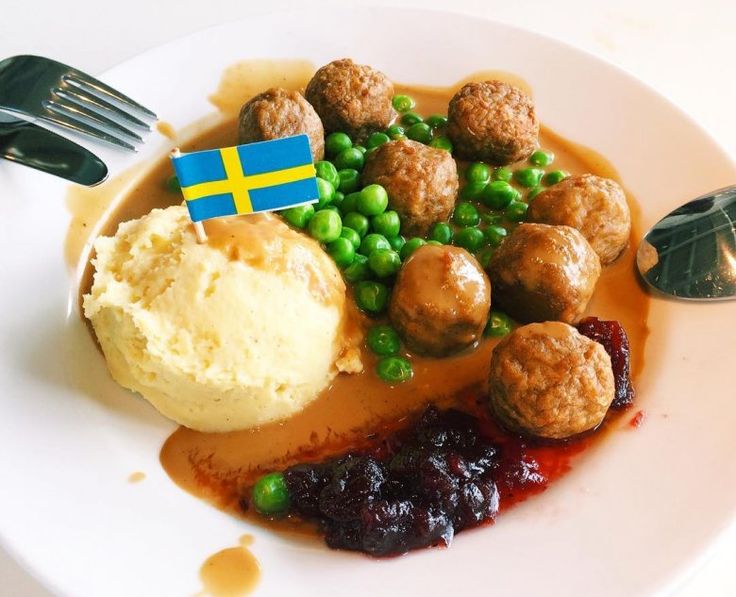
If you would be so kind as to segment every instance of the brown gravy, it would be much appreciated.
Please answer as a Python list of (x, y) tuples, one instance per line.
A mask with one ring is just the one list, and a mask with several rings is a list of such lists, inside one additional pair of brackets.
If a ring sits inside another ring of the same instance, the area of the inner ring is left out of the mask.
[[(413, 357), (414, 378), (406, 384), (390, 389), (373, 374), (374, 358), (368, 353), (363, 354), (365, 373), (358, 375), (342, 375), (305, 410), (288, 420), (245, 431), (217, 434), (202, 433), (181, 427), (170, 436), (161, 450), (161, 463), (173, 480), (184, 489), (236, 514), (239, 492), (264, 471), (282, 468), (300, 460), (327, 456), (368, 441), (374, 431), (395, 428), (430, 401), (442, 406), (454, 405), (459, 392), (467, 387), (483, 390), (487, 378), (491, 351), (496, 341), (489, 338), (474, 350), (450, 358), (436, 359)], [(601, 318), (619, 320), (627, 331), (631, 342), (634, 382), (642, 370), (649, 300), (634, 274), (634, 248), (641, 233), (636, 204), (631, 200), (634, 223), (630, 246), (613, 265), (605, 268), (587, 312)], [(236, 114), (239, 107), (249, 96), (270, 86), (281, 85), (301, 88), (311, 75), (312, 67), (300, 61), (291, 61), (286, 69), (279, 69), (280, 63), (267, 62), (267, 68), (255, 63), (233, 67), (226, 72), (219, 90), (211, 99), (222, 111), (223, 119), (215, 125), (180, 146), (186, 151), (235, 145), (237, 136)], [(144, 174), (132, 172), (120, 187), (128, 189), (101, 225), (98, 234), (112, 234), (120, 222), (139, 217), (154, 209), (180, 203), (182, 197), (165, 189), (164, 182), (173, 172), (168, 157), (163, 158)], [(541, 146), (555, 153), (555, 167), (574, 173), (589, 172), (619, 180), (615, 170), (604, 158), (592, 150), (570, 142), (544, 127), (540, 137)], [(411, 94), (417, 101), (417, 109), (421, 114), (445, 113), (449, 98), (460, 85), (470, 79), (501, 78), (520, 86), (518, 78), (494, 71), (477, 74), (447, 89), (397, 85), (397, 91)], [(78, 213), (70, 230), (67, 255), (71, 258), (78, 255), (90, 232), (79, 224), (95, 220)], [(80, 286), (80, 295), (88, 291), (91, 281), (91, 267), (87, 264)], [(110, 180), (105, 187), (117, 184)]]
[(203, 585), (203, 591), (197, 596), (208, 597), (240, 597), (252, 592), (260, 580), (260, 565), (249, 549), (254, 539), (249, 535), (243, 535), (240, 539), (238, 546), (224, 549), (210, 556), (202, 565), (200, 569), (200, 579)]
[(128, 478), (128, 482), (131, 483), (138, 483), (144, 480), (146, 477), (145, 473), (144, 473), (140, 471), (136, 471), (136, 472), (131, 473)]

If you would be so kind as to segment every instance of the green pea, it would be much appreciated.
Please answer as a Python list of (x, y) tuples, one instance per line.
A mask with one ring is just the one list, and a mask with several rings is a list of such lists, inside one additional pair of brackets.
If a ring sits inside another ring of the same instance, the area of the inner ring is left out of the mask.
[(449, 224), (442, 222), (436, 222), (431, 228), (429, 234), (429, 239), (434, 240), (443, 244), (450, 244), (453, 237), (453, 231)]
[(332, 200), (331, 205), (341, 209), (341, 206), (343, 201), (345, 197), (344, 193), (340, 191), (336, 191), (334, 195)]
[(344, 268), (350, 265), (354, 259), (356, 251), (352, 241), (343, 237), (339, 237), (327, 245), (327, 252), (333, 259), (339, 268)]
[(476, 254), (476, 258), (483, 269), (487, 268), (491, 257), (496, 248), (489, 246), (487, 246), (480, 249)]
[(388, 239), (392, 249), (395, 251), (400, 253), (402, 249), (406, 242), (406, 240), (403, 236), (399, 234)]
[(349, 168), (338, 170), (339, 178), (340, 176), (339, 190), (343, 193), (348, 193), (356, 192), (360, 186), (360, 174), (357, 170)]
[(375, 216), (371, 219), (371, 223), (373, 231), (384, 236), (389, 239), (398, 235), (400, 230), (400, 219), (398, 213), (392, 210), (389, 210)]
[(436, 240), (432, 239), (427, 241), (426, 244), (430, 246), (442, 246), (442, 243)]
[(380, 185), (376, 184), (372, 184), (365, 187), (360, 191), (360, 195), (357, 200), (358, 211), (367, 216), (375, 216), (385, 211), (388, 205), (388, 195), (385, 189)]
[(288, 510), (290, 503), (289, 492), (283, 474), (279, 472), (275, 472), (262, 476), (255, 484), (252, 491), (252, 501), (255, 508), (259, 513), (266, 515), (280, 514)]
[(485, 163), (479, 162), (474, 162), (465, 170), (465, 177), (468, 182), (485, 183), (489, 182), (491, 177), (491, 169)]
[(321, 242), (326, 244), (331, 242), (340, 237), (342, 226), (340, 215), (335, 211), (327, 209), (315, 213), (308, 224), (309, 232), (312, 237)]
[(360, 281), (354, 285), (353, 289), (356, 303), (360, 309), (372, 314), (378, 314), (384, 309), (388, 301), (389, 293), (387, 286), (379, 282), (371, 281)]
[(423, 122), (422, 117), (415, 112), (410, 111), (403, 114), (401, 118), (401, 123), (405, 126), (409, 127), (415, 124)]
[(172, 175), (167, 178), (165, 182), (165, 186), (167, 190), (173, 193), (179, 193), (181, 190), (181, 186), (178, 179), (177, 175)]
[(362, 240), (359, 248), (359, 252), (364, 255), (369, 256), (374, 251), (380, 249), (390, 249), (391, 247), (389, 241), (383, 235), (375, 233), (369, 233)]
[(294, 227), (302, 229), (306, 227), (310, 220), (315, 215), (315, 210), (313, 205), (307, 204), (286, 209), (280, 212), (280, 213), (285, 220)]
[(501, 225), (503, 218), (503, 214), (484, 212), (481, 215), (481, 220), (485, 223), (493, 226), (497, 225)]
[(390, 141), (389, 136), (384, 133), (378, 132), (373, 133), (367, 138), (366, 143), (367, 151), (366, 155), (372, 150)]
[(408, 360), (402, 357), (391, 356), (380, 358), (376, 366), (376, 373), (382, 380), (390, 384), (394, 384), (403, 383), (410, 380), (413, 376), (412, 366)]
[(383, 278), (391, 276), (397, 273), (401, 266), (401, 260), (399, 254), (390, 248), (386, 249), (380, 248), (371, 252), (368, 257), (368, 262), (371, 269), (379, 278)]
[(484, 204), (491, 209), (503, 209), (513, 201), (520, 197), (519, 191), (513, 187), (508, 182), (502, 181), (493, 181), (487, 185), (481, 197)]
[(484, 331), (486, 336), (497, 337), (502, 337), (510, 333), (513, 327), (513, 320), (506, 314), (500, 311), (492, 310), (489, 319), (488, 323)]
[(406, 140), (409, 138), (404, 134), (403, 134), (392, 135), (391, 139), (397, 141)]
[(364, 153), (353, 147), (343, 151), (335, 157), (334, 162), (335, 167), (339, 170), (346, 169), (352, 169), (358, 171), (362, 170), (364, 163)]
[(361, 238), (358, 232), (351, 228), (343, 225), (340, 236), (350, 241), (356, 251), (361, 243)]
[(425, 123), (419, 122), (410, 126), (406, 131), (406, 136), (410, 139), (425, 144), (431, 143), (432, 137), (432, 129)]
[(366, 151), (367, 151), (366, 147), (365, 147), (361, 145), (354, 145), (354, 149), (358, 150), (359, 151), (363, 154), (365, 155)]
[(470, 200), (472, 201), (480, 199), (488, 183), (484, 182), (467, 182), (463, 187), (460, 193), (460, 198), (466, 201)]
[(492, 175), (492, 179), (495, 181), (499, 181), (510, 182), (513, 177), (513, 173), (511, 169), (507, 167), (503, 166), (495, 169)]
[(346, 281), (353, 283), (368, 279), (372, 275), (368, 263), (368, 259), (366, 256), (359, 254), (355, 254), (353, 262), (343, 270), (343, 275)]
[(343, 151), (352, 147), (352, 142), (348, 135), (342, 132), (333, 132), (325, 137), (325, 151), (328, 156), (336, 156)]
[(470, 252), (473, 253), (482, 247), (485, 241), (483, 233), (480, 229), (472, 227), (460, 229), (454, 236), (454, 244), (465, 249)]
[(359, 192), (353, 192), (345, 195), (345, 197), (340, 204), (340, 208), (341, 212), (345, 214), (351, 212), (357, 211), (357, 199), (359, 195)]
[(316, 211), (323, 211), (327, 210), (332, 211), (339, 214), (340, 212), (339, 208), (337, 206), (330, 204), (329, 204), (317, 209), (319, 210)]
[(515, 181), (520, 185), (527, 188), (531, 188), (540, 184), (544, 171), (538, 168), (523, 168), (515, 171), (513, 175)]
[(319, 195), (319, 199), (317, 205), (317, 209), (323, 208), (333, 200), (336, 190), (334, 186), (328, 181), (321, 178), (316, 178)]
[(433, 138), (429, 145), (431, 147), (448, 151), (448, 152), (452, 153), (454, 147), (448, 137), (442, 136), (438, 136)]
[(513, 222), (521, 222), (525, 218), (528, 208), (528, 204), (521, 201), (512, 201), (506, 208), (504, 213), (507, 219)]
[(569, 176), (568, 172), (561, 170), (554, 170), (556, 171), (551, 171), (544, 175), (542, 181), (545, 186), (551, 186), (560, 182)]
[(370, 328), (366, 336), (366, 342), (369, 348), (376, 354), (380, 356), (391, 356), (395, 355), (399, 352), (401, 343), (399, 335), (394, 328), (388, 325), (377, 325)]
[(402, 126), (394, 124), (387, 128), (386, 133), (390, 138), (395, 140), (396, 136), (402, 136), (406, 133)]
[(325, 160), (322, 160), (315, 163), (315, 169), (317, 177), (331, 183), (336, 188), (339, 184), (339, 178), (337, 169), (333, 163)]
[(535, 166), (545, 167), (551, 164), (554, 160), (554, 153), (550, 151), (540, 150), (535, 150), (529, 158), (529, 163)]
[(533, 199), (540, 193), (545, 189), (541, 186), (537, 186), (529, 190), (527, 194), (527, 202), (529, 202)]
[(438, 114), (434, 114), (426, 118), (425, 121), (432, 129), (440, 128), (446, 126), (447, 122), (447, 117), (443, 115)]
[(452, 219), (455, 224), (462, 227), (475, 226), (480, 222), (480, 218), (478, 210), (472, 203), (466, 202), (461, 202), (456, 205), (453, 214)]
[(426, 241), (423, 239), (418, 237), (414, 237), (406, 241), (400, 252), (400, 255), (403, 261), (404, 260), (408, 259), (413, 252), (420, 247), (426, 244)]
[(416, 104), (413, 98), (407, 95), (399, 94), (392, 97), (392, 105), (394, 109), (398, 112), (403, 113), (408, 111), (414, 108)]
[[(369, 221), (367, 217), (360, 213), (356, 212), (347, 212), (343, 218), (343, 225), (355, 230), (359, 234), (361, 238), (367, 234), (369, 229)], [(347, 201), (346, 197), (345, 201)]]
[(508, 234), (507, 230), (503, 226), (493, 225), (488, 227), (485, 231), (485, 235), (486, 239), (491, 246), (496, 247), (500, 245)]

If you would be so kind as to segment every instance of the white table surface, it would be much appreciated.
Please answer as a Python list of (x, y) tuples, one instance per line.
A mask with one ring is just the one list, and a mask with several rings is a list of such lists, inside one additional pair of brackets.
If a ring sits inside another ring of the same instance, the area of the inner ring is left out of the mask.
[[(377, 3), (453, 10), (493, 18), (545, 33), (604, 57), (635, 74), (674, 101), (711, 133), (732, 155), (736, 156), (736, 64), (733, 57), (736, 46), (736, 3), (732, 0), (618, 0), (604, 3), (594, 0), (398, 0)], [(0, 57), (29, 52), (52, 57), (95, 74), (144, 50), (211, 25), (290, 5), (305, 5), (297, 0), (271, 0), (259, 4), (251, 0), (209, 0), (199, 3), (185, 0), (129, 0), (112, 3), (96, 0), (35, 0), (2, 0), (0, 24)], [(731, 563), (736, 555), (736, 525), (715, 548), (705, 564), (678, 593), (679, 597), (736, 597), (736, 574)], [(49, 593), (0, 550), (0, 597), (49, 597)], [(329, 3), (312, 1), (308, 4), (328, 11)]]

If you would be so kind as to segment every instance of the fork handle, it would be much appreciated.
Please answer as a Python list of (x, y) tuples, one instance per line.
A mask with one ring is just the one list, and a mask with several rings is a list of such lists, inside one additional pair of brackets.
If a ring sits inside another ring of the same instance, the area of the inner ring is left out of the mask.
[(0, 121), (0, 157), (86, 186), (93, 186), (105, 180), (108, 173), (107, 167), (101, 159), (85, 148), (53, 132), (26, 121), (18, 120), (8, 121), (3, 117)]

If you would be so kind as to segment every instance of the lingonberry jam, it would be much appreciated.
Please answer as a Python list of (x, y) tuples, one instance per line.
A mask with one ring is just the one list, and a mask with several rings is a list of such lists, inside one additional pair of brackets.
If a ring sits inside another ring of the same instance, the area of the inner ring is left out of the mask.
[[(545, 489), (548, 483), (568, 471), (570, 458), (588, 444), (589, 437), (554, 443), (538, 442), (510, 434), (499, 428), (489, 415), (482, 395), (468, 395), (464, 401), (468, 412), (457, 409), (439, 410), (431, 405), (407, 428), (384, 435), (377, 434), (368, 447), (326, 461), (298, 464), (283, 471), (291, 502), (288, 516), (314, 522), (330, 547), (364, 552), (374, 556), (389, 556), (428, 546), (447, 546), (457, 532), (492, 522), (500, 510)], [(244, 492), (240, 507), (249, 508), (249, 492)]]
[(580, 333), (602, 345), (610, 356), (615, 380), (615, 396), (610, 408), (621, 409), (628, 407), (633, 403), (634, 391), (630, 376), (630, 350), (628, 337), (622, 325), (617, 321), (604, 321), (592, 316), (582, 320), (577, 326)]

